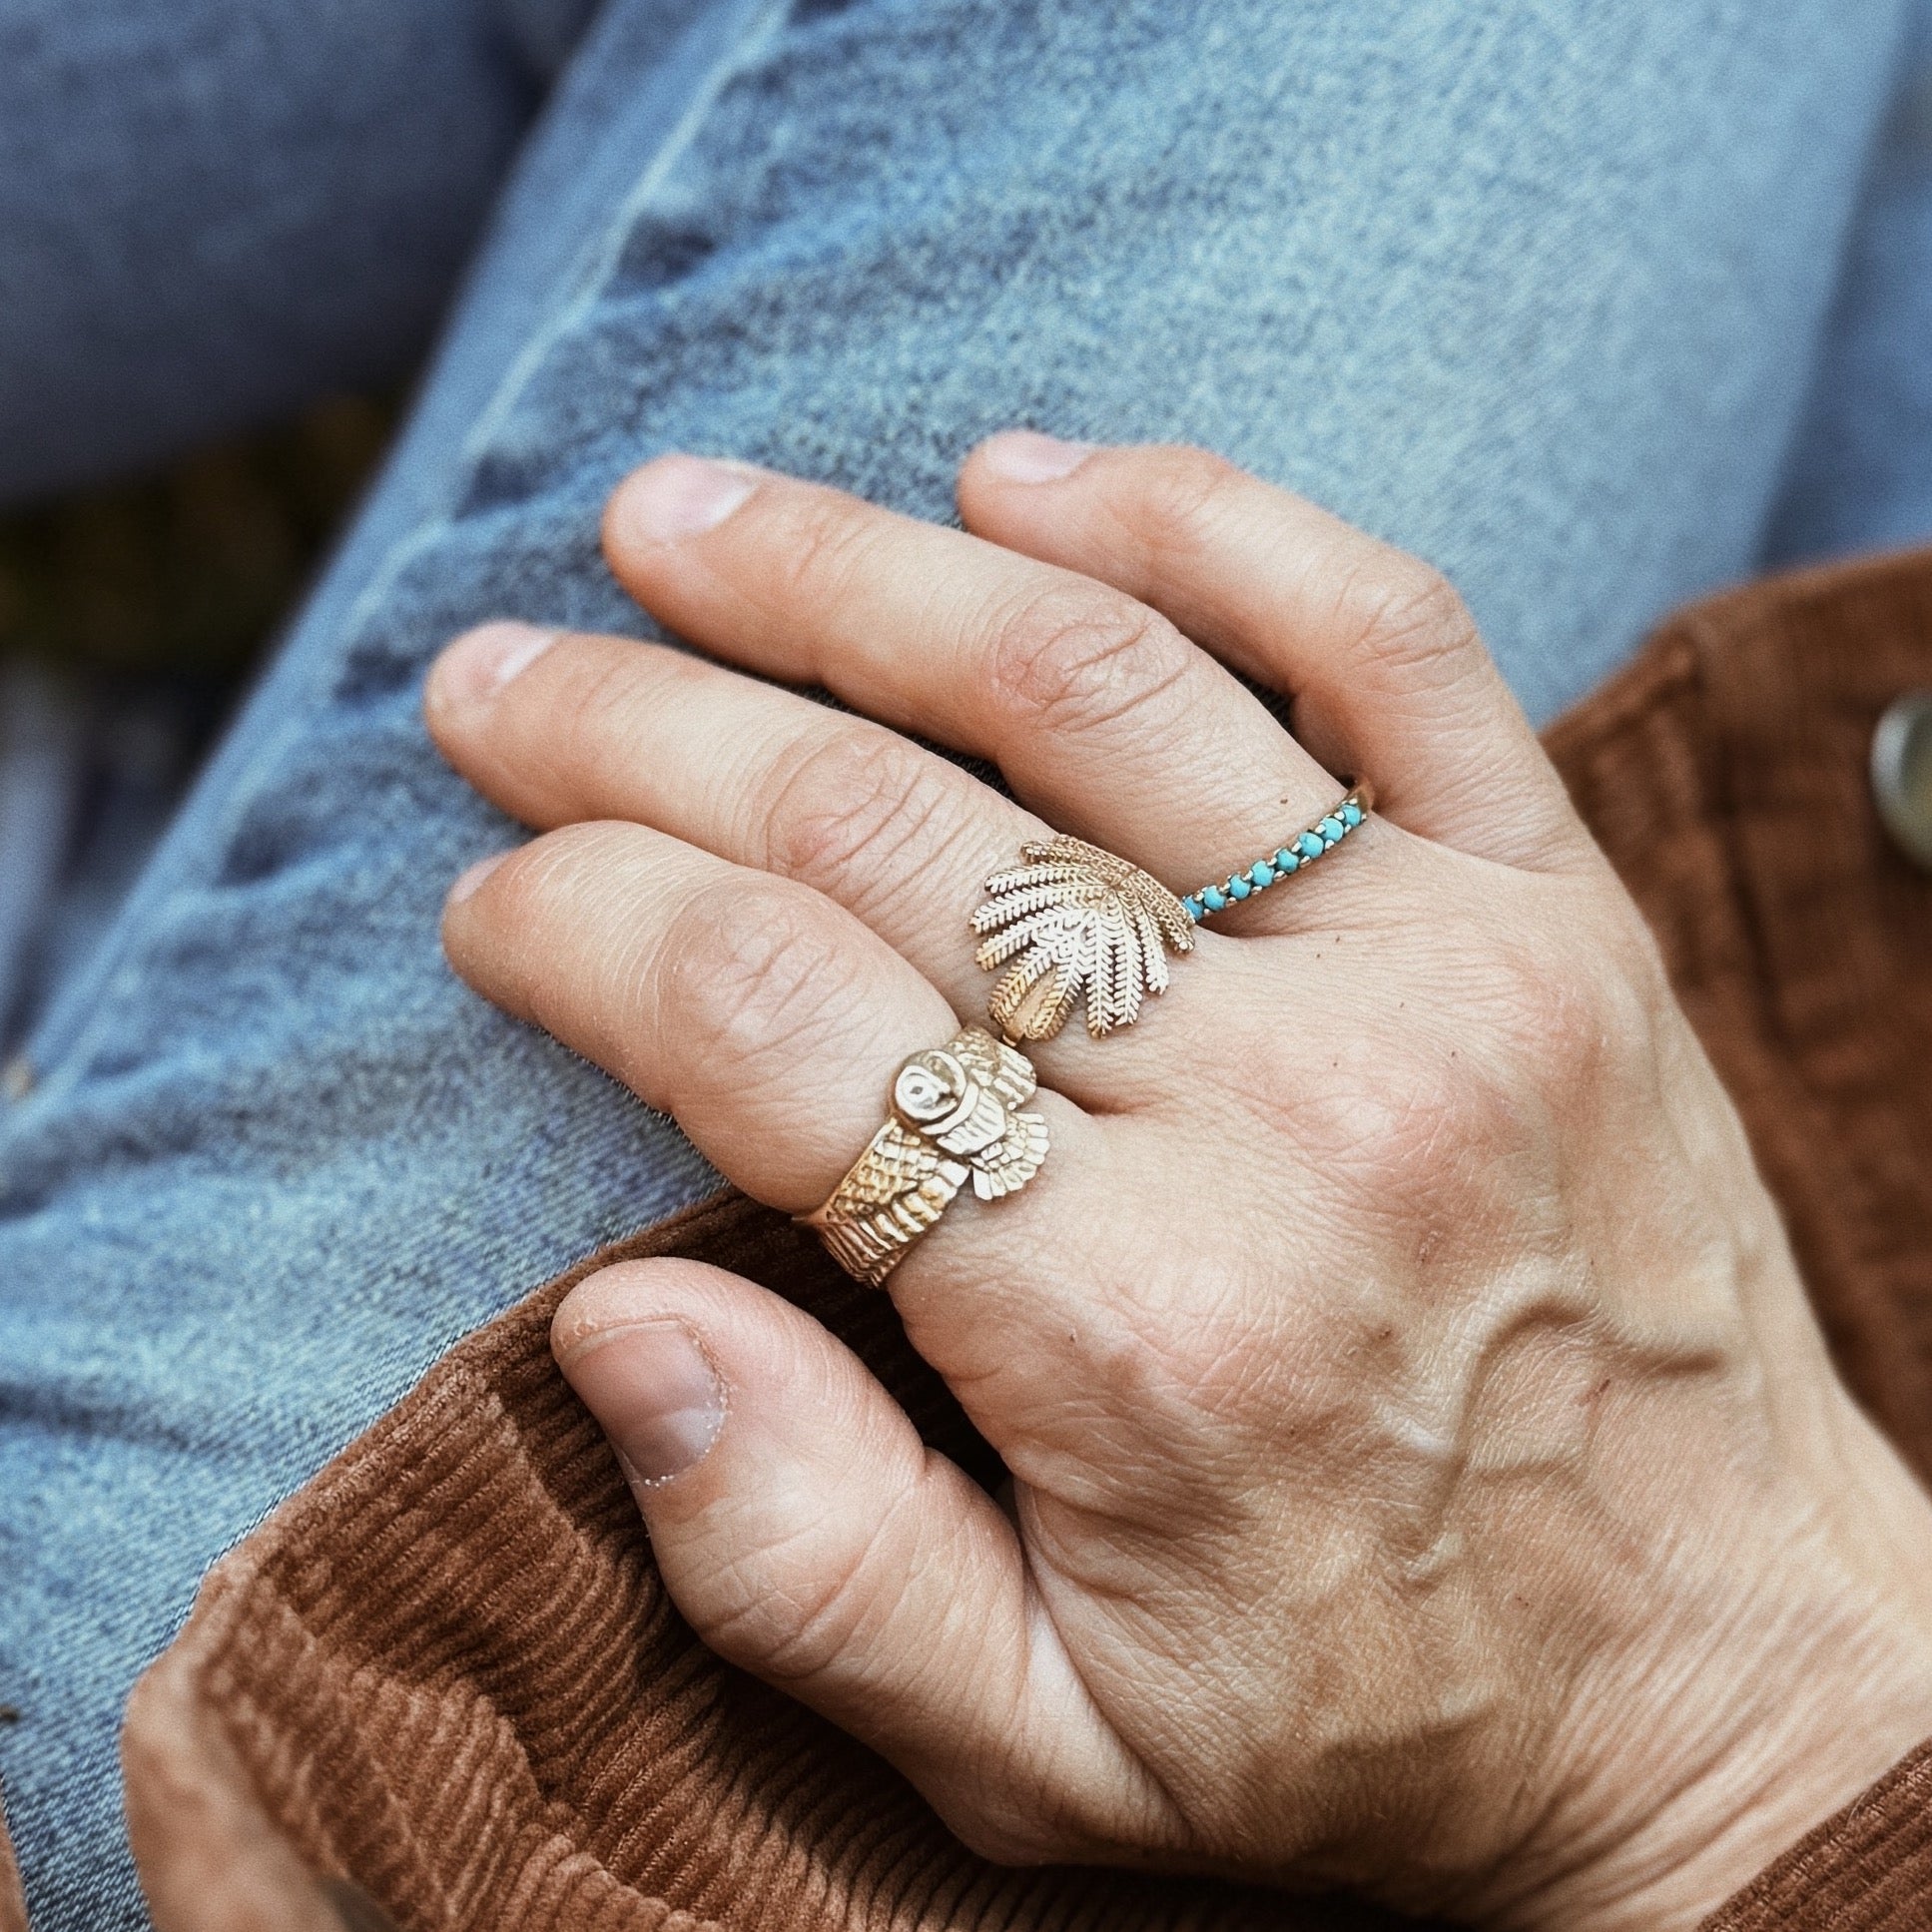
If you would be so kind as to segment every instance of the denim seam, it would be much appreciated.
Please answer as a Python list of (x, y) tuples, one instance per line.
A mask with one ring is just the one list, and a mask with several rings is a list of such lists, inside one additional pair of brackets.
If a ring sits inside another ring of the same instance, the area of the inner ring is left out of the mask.
[(462, 443), (467, 480), (556, 342), (584, 320), (607, 291), (634, 227), (690, 148), (705, 121), (731, 81), (750, 70), (768, 48), (791, 11), (792, 0), (765, 0), (730, 49), (716, 62), (686, 110), (623, 201), (605, 232), (605, 242), (573, 298), (525, 344)]
[[(270, 672), (254, 701), (259, 704), (287, 678), (291, 688), (282, 724), (265, 735), (246, 764), (218, 779), (222, 818), (202, 828), (208, 838), (195, 844), (226, 851), (266, 772), (273, 770), (291, 739), (308, 729), (317, 703), (400, 575), (450, 531), (487, 447), (559, 339), (580, 323), (607, 289), (635, 224), (659, 193), (731, 82), (753, 68), (770, 46), (791, 12), (792, 0), (763, 0), (705, 74), (682, 113), (605, 226), (602, 247), (590, 253), (578, 290), (526, 343), (494, 388), (462, 442), (444, 509), (392, 544), (342, 616), (335, 649), (303, 661), (287, 654)], [(163, 915), (179, 881), (167, 875), (173, 853), (162, 852), (148, 890), (136, 889), (97, 955), (24, 1048), (38, 1079), (32, 1093), (12, 1107), (6, 1126), (23, 1128), (43, 1103), (64, 1095), (87, 1064), (100, 1026), (110, 1021), (115, 981), (126, 968), (134, 937)], [(61, 1041), (71, 1013), (72, 1036)]]

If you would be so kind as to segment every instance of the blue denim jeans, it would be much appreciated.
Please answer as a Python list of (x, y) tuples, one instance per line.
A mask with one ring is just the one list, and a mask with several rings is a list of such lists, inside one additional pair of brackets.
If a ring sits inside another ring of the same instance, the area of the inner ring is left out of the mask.
[[(1526, 704), (1545, 717), (1611, 667), (1658, 612), (1753, 563), (1801, 413), (1894, 56), (1900, 0), (611, 0), (570, 65), (515, 168), (412, 420), (375, 495), (104, 945), (31, 1041), (36, 1081), (0, 1134), (0, 1773), (39, 1932), (102, 1932), (143, 1923), (120, 1827), (113, 1737), (129, 1683), (173, 1631), (205, 1567), (469, 1330), (577, 1258), (712, 1185), (691, 1147), (592, 1069), (467, 995), (440, 963), (435, 922), (445, 882), (509, 831), (438, 764), (417, 721), (421, 669), (450, 633), (491, 613), (641, 632), (596, 553), (599, 503), (624, 470), (667, 445), (745, 455), (944, 519), (956, 463), (975, 437), (1014, 421), (1090, 438), (1206, 442), (1440, 562), (1462, 586)], [(275, 232), (226, 265), (270, 312), (344, 303), (341, 276), (401, 274), (338, 233), (315, 283), (283, 286)], [(84, 69), (75, 0), (0, 0), (0, 30)], [(411, 0), (405, 11), (455, 89), (495, 70), (449, 54), (487, 8)], [(457, 122), (472, 173), (494, 152), (455, 100), (388, 164), (438, 181)], [(143, 0), (111, 11), (165, 41), (165, 20), (265, 24), (271, 9), (233, 0)], [(313, 111), (361, 139), (363, 69), (347, 59), (311, 88)], [(274, 398), (268, 325), (238, 345), (222, 412)], [(160, 402), (125, 450), (98, 423), (69, 455), (74, 475), (175, 432)], [(214, 114), (173, 131), (217, 178), (239, 165)], [(190, 64), (194, 100), (227, 83), (219, 35)], [(38, 245), (0, 233), (10, 278)], [(376, 201), (364, 154), (339, 169)], [(139, 299), (104, 268), (101, 300)], [(222, 370), (198, 339), (181, 365)]]

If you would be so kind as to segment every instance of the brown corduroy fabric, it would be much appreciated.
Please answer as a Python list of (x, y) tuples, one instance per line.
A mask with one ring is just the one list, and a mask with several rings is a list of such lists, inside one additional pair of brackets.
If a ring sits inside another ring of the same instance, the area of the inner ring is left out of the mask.
[(1767, 580), (1694, 607), (1669, 624), (1632, 667), (1556, 725), (1547, 740), (1582, 812), (1652, 924), (1679, 995), (1749, 1126), (1760, 1165), (1781, 1206), (1835, 1356), (1853, 1390), (1922, 1476), (1932, 1478), (1932, 884), (1894, 849), (1875, 814), (1866, 773), (1876, 719), (1901, 692), (1932, 686), (1932, 551)]
[(1703, 1932), (1790, 1932), (1790, 1928), (1829, 1928), (1831, 1932), (1924, 1932), (1932, 1923), (1932, 1742), (1911, 1754), (1888, 1778), (1821, 1825), (1707, 1922)]
[[(135, 1846), (163, 1932), (208, 1932), (206, 1826), (179, 1830), (183, 1759), (195, 1764), (197, 1818), (234, 1813), (235, 1761), (200, 1769), (206, 1745), (192, 1734), (213, 1713), (257, 1805), (318, 1872), (351, 1877), (403, 1927), (573, 1932), (818, 1932), (818, 1928), (1288, 1928), (1386, 1924), (1369, 1914), (1289, 1913), (1269, 1895), (1087, 1872), (1013, 1874), (968, 1855), (885, 1765), (788, 1699), (716, 1661), (688, 1632), (662, 1593), (631, 1501), (599, 1432), (550, 1365), (546, 1328), (562, 1293), (593, 1264), (644, 1253), (698, 1254), (799, 1300), (862, 1352), (904, 1402), (928, 1439), (988, 1480), (998, 1467), (936, 1377), (910, 1351), (886, 1297), (854, 1285), (784, 1218), (730, 1193), (580, 1267), (457, 1347), (408, 1398), (212, 1573), (187, 1631), (136, 1694), (126, 1748)], [(223, 1832), (260, 1848), (256, 1820)], [(176, 1878), (184, 1843), (196, 1869)]]
[[(211, 1572), (187, 1628), (136, 1693), (126, 1738), (131, 1828), (162, 1932), (393, 1924), (407, 1932), (963, 1932), (1389, 1925), (1376, 1914), (1213, 1885), (1086, 1872), (1006, 1873), (966, 1854), (886, 1767), (801, 1709), (710, 1657), (670, 1610), (609, 1451), (549, 1362), (546, 1325), (570, 1276), (454, 1348), (414, 1392)], [(1932, 683), (1932, 554), (1762, 584), (1699, 607), (1670, 625), (1631, 669), (1556, 728), (1549, 742), (1581, 806), (1655, 925), (1678, 989), (1748, 1119), (1848, 1379), (1922, 1474), (1932, 1471), (1932, 886), (1887, 847), (1865, 792), (1865, 751), (1876, 714), (1900, 689)], [(1922, 1752), (1774, 1866), (1710, 1922), (1723, 1930), (1932, 1926), (1932, 1759)], [(904, 1343), (886, 1298), (855, 1289), (782, 1219), (728, 1195), (612, 1253), (696, 1253), (788, 1293), (850, 1339), (905, 1401), (928, 1438), (983, 1477), (995, 1467), (951, 1400)]]
[(8, 1834), (5, 1829), (4, 1816), (0, 1814), (0, 1932), (27, 1932), (26, 1908), (19, 1870)]

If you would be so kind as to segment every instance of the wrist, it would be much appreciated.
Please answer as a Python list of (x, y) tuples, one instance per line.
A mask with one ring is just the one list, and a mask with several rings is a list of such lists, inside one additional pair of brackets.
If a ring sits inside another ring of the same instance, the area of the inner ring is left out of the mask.
[(1509, 1932), (1690, 1932), (1813, 1829), (1881, 1780), (1932, 1733), (1932, 1501), (1833, 1380), (1823, 1412), (1832, 1423), (1813, 1443), (1829, 1450), (1811, 1462), (1817, 1508), (1792, 1515), (1775, 1568), (1732, 1605), (1719, 1640), (1677, 1647), (1674, 1669), (1660, 1655), (1639, 1675), (1649, 1695), (1628, 1705), (1645, 1716), (1624, 1723), (1615, 1811), (1625, 1822), (1600, 1839), (1601, 1854), (1495, 1917)]
[(1852, 1699), (1868, 1721), (1860, 1728), (1851, 1716), (1829, 1736), (1794, 1724), (1788, 1734), (1763, 1736), (1756, 1754), (1734, 1758), (1676, 1794), (1650, 1827), (1623, 1842), (1614, 1858), (1493, 1923), (1519, 1932), (1692, 1932), (1814, 1829), (1870, 1790), (1932, 1734), (1932, 1710), (1922, 1696), (1914, 1715), (1891, 1704), (1875, 1675), (1866, 1694)]

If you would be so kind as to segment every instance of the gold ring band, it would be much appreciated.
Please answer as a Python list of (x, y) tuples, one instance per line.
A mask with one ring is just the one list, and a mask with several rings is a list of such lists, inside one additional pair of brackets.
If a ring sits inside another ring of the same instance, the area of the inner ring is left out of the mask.
[(1001, 973), (988, 999), (988, 1017), (1008, 1041), (1051, 1039), (1083, 1002), (1088, 1033), (1097, 1038), (1135, 1021), (1146, 995), (1162, 993), (1170, 981), (1165, 954), (1193, 951), (1197, 923), (1297, 873), (1338, 845), (1367, 819), (1375, 799), (1369, 783), (1351, 783), (1344, 797), (1321, 819), (1242, 871), (1185, 897), (1177, 896), (1139, 867), (1101, 848), (1067, 836), (1023, 844), (1019, 865), (988, 877), (970, 925), (980, 940), (973, 958), (982, 969)]
[(942, 1047), (916, 1053), (903, 1062), (893, 1081), (892, 1112), (824, 1204), (795, 1220), (816, 1230), (830, 1253), (848, 1273), (869, 1285), (880, 1286), (968, 1183), (979, 1200), (992, 1200), (1017, 1191), (1040, 1169), (1049, 1147), (1045, 1117), (1024, 1107), (1036, 1090), (1036, 1074), (1026, 1055), (970, 1024)]

